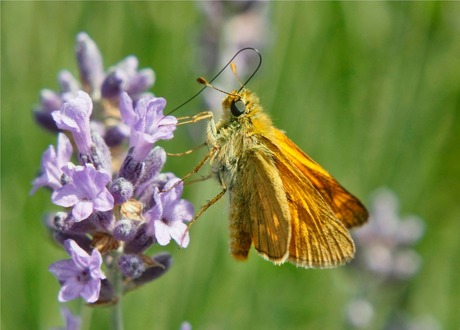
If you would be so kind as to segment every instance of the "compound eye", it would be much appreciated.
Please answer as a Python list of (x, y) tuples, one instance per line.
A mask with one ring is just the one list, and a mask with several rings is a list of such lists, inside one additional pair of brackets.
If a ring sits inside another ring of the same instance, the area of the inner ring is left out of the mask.
[(243, 101), (241, 99), (231, 103), (230, 108), (232, 114), (237, 117), (245, 113), (246, 109), (246, 107)]

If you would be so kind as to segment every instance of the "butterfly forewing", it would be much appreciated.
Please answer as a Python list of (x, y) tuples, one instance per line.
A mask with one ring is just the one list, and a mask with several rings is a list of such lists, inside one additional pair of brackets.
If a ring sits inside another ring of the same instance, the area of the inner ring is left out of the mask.
[(361, 202), (344, 188), (324, 169), (307, 155), (284, 134), (279, 130), (275, 128), (276, 144), (280, 150), (287, 158), (311, 183), (333, 210), (335, 214), (344, 224), (348, 228), (361, 225), (367, 221), (368, 217), (368, 212)]
[[(245, 157), (244, 165), (251, 166), (250, 171), (246, 166), (242, 166), (237, 173), (234, 187), (230, 191), (230, 220), (231, 252), (237, 258), (242, 259), (241, 256), (247, 254), (251, 240), (260, 255), (276, 264), (284, 262), (288, 257), (291, 231), (290, 222), (290, 212), (280, 176), (274, 169), (274, 164), (270, 156), (262, 150), (251, 150)], [(270, 183), (262, 185), (261, 182)], [(242, 255), (242, 247), (244, 246)]]
[[(297, 169), (287, 156), (279, 152), (274, 152), (275, 164), (279, 172), (288, 202), (291, 216), (291, 236), (289, 261), (299, 266), (306, 267), (325, 268), (337, 266), (347, 262), (353, 257), (355, 250), (352, 239), (348, 231), (309, 180), (302, 172)], [(274, 144), (268, 143), (274, 150), (278, 147)]]

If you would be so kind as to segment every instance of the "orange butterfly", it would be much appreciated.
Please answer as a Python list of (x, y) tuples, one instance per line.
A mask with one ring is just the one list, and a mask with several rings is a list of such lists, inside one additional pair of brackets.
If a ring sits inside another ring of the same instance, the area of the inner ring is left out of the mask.
[[(189, 123), (208, 118), (207, 145), (211, 148), (209, 153), (202, 161), (188, 176), (196, 172), (209, 159), (211, 167), (211, 176), (215, 177), (222, 187), (222, 191), (205, 205), (196, 215), (195, 220), (211, 205), (228, 192), (230, 204), (230, 252), (237, 259), (246, 260), (252, 244), (261, 256), (277, 265), (288, 261), (300, 267), (313, 268), (328, 268), (343, 264), (354, 258), (355, 246), (347, 228), (361, 225), (367, 221), (368, 213), (362, 203), (345, 189), (325, 170), (308, 156), (281, 131), (274, 127), (269, 117), (263, 110), (256, 95), (242, 85), (241, 89), (227, 94), (222, 103), (223, 116), (216, 125), (211, 112), (204, 112), (195, 116)], [(199, 78), (198, 82), (219, 91), (203, 78)], [(232, 69), (236, 76), (236, 69), (232, 62)]]

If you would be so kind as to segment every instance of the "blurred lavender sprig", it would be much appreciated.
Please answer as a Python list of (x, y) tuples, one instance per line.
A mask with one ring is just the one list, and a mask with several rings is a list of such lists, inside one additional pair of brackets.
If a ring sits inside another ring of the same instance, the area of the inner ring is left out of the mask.
[[(404, 285), (416, 276), (421, 268), (423, 258), (415, 251), (414, 247), (423, 237), (425, 230), (425, 223), (420, 217), (413, 215), (402, 217), (399, 213), (399, 202), (395, 193), (386, 188), (380, 188), (372, 195), (369, 224), (354, 231), (354, 236), (357, 247), (357, 254), (352, 263), (353, 278), (357, 279), (356, 287), (356, 293), (346, 306), (346, 318), (349, 327), (364, 329), (382, 328), (387, 329), (421, 329), (419, 319), (408, 316), (401, 305), (405, 295)], [(426, 323), (423, 329), (432, 330), (439, 330), (440, 326), (435, 319), (430, 316), (425, 316), (432, 321)], [(378, 307), (380, 301), (385, 300), (384, 296), (391, 296), (387, 299), (393, 299), (389, 309)], [(382, 313), (387, 314), (382, 321)], [(378, 326), (375, 322), (385, 323)]]
[[(271, 43), (272, 27), (269, 15), (271, 5), (269, 1), (260, 0), (226, 1), (218, 0), (211, 2), (197, 2), (197, 6), (202, 10), (204, 18), (204, 24), (201, 29), (199, 43), (200, 57), (205, 65), (203, 69), (209, 76), (223, 67), (232, 56), (245, 47), (253, 47), (259, 50), (263, 49)], [(257, 66), (259, 58), (251, 52), (241, 52), (235, 60), (239, 73), (249, 76)], [(236, 86), (238, 82), (231, 70), (226, 70), (219, 75), (215, 83), (219, 86)], [(214, 109), (220, 109), (221, 97), (216, 93), (204, 90), (204, 95), (207, 108)]]
[(356, 230), (354, 233), (358, 247), (358, 253), (354, 263), (355, 266), (379, 276), (382, 280), (389, 281), (397, 281), (409, 279), (415, 275), (419, 270), (421, 266), (421, 258), (413, 247), (423, 236), (425, 228), (423, 220), (417, 216), (413, 215), (402, 217), (399, 214), (399, 209), (398, 200), (395, 194), (391, 191), (387, 189), (380, 189), (373, 194), (369, 224)]
[(125, 126), (119, 123), (119, 116), (118, 101), (121, 93), (125, 92), (136, 102), (144, 96), (154, 96), (147, 90), (153, 86), (155, 79), (154, 71), (149, 68), (138, 70), (138, 59), (133, 56), (128, 56), (115, 65), (104, 71), (102, 55), (95, 43), (86, 33), (82, 32), (77, 35), (75, 50), (80, 80), (76, 79), (72, 73), (67, 70), (60, 71), (58, 75), (59, 92), (44, 88), (40, 93), (40, 104), (35, 108), (33, 113), (38, 124), (49, 130), (58, 131), (57, 125), (51, 114), (55, 110), (59, 109), (63, 104), (76, 96), (80, 90), (89, 94), (95, 109), (91, 124), (106, 141), (109, 146), (117, 145), (123, 142), (129, 133)]
[(72, 314), (71, 311), (66, 308), (62, 308), (61, 310), (61, 314), (65, 322), (65, 326), (61, 327), (54, 327), (50, 329), (52, 330), (76, 330), (80, 329), (82, 321), (80, 317)]
[(85, 33), (78, 33), (76, 40), (76, 55), (80, 77), (78, 81), (69, 71), (61, 71), (58, 77), (60, 89), (57, 93), (47, 89), (40, 92), (40, 105), (33, 111), (37, 122), (46, 129), (58, 132), (56, 147), (50, 145), (43, 155), (41, 162), (41, 172), (32, 183), (31, 193), (44, 186), (50, 190), (52, 202), (63, 209), (45, 216), (45, 224), (55, 240), (64, 247), (71, 258), (53, 263), (49, 269), (62, 285), (57, 300), (64, 302), (81, 297), (88, 303), (94, 305), (118, 303), (125, 293), (152, 281), (166, 272), (171, 264), (171, 256), (164, 252), (149, 257), (144, 253), (152, 244), (167, 245), (173, 239), (182, 247), (187, 247), (190, 239), (185, 223), (193, 218), (194, 210), (191, 203), (182, 198), (183, 184), (173, 173), (161, 173), (166, 160), (166, 153), (163, 148), (155, 145), (158, 140), (171, 140), (178, 120), (174, 117), (162, 114), (167, 101), (148, 92), (154, 81), (153, 69), (138, 70), (138, 60), (133, 56), (129, 56), (105, 72), (102, 57), (96, 43)]

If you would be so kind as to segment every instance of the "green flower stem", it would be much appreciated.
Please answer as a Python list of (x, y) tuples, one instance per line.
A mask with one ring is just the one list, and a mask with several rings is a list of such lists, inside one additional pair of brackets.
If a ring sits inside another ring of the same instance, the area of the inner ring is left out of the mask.
[(118, 267), (118, 259), (121, 253), (115, 250), (112, 254), (113, 259), (109, 270), (110, 272), (110, 279), (113, 286), (115, 302), (110, 308), (110, 317), (111, 329), (116, 330), (123, 330), (122, 300), (123, 296), (123, 290), (122, 275)]

